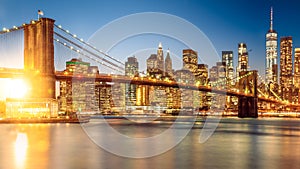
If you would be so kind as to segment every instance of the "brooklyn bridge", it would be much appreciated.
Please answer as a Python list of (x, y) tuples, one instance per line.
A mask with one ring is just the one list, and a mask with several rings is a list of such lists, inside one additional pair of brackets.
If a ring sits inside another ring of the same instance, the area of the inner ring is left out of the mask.
[[(192, 72), (185, 71), (186, 75), (178, 77), (171, 77), (157, 78), (145, 75), (140, 75), (130, 76), (125, 74), (125, 64), (113, 57), (73, 34), (68, 30), (63, 29), (62, 26), (55, 24), (55, 20), (48, 18), (40, 18), (37, 20), (33, 20), (29, 23), (14, 27), (10, 29), (5, 28), (0, 33), (1, 43), (15, 43), (15, 39), (20, 39), (15, 50), (22, 50), (24, 59), (24, 69), (19, 69), (7, 67), (0, 68), (0, 78), (5, 79), (22, 79), (27, 86), (28, 90), (24, 96), (15, 98), (6, 98), (5, 103), (5, 117), (11, 118), (44, 114), (44, 116), (55, 116), (60, 112), (94, 112), (105, 113), (114, 111), (117, 112), (124, 112), (129, 108), (161, 107), (166, 112), (171, 112), (174, 110), (187, 110), (200, 111), (201, 107), (205, 112), (209, 110), (220, 112), (227, 110), (236, 111), (239, 117), (258, 117), (259, 113), (276, 112), (298, 112), (300, 109), (300, 105), (296, 103), (292, 103), (281, 98), (277, 92), (268, 87), (264, 87), (264, 91), (258, 86), (267, 86), (262, 79), (257, 70), (243, 71), (229, 84), (227, 79), (220, 79), (202, 84), (193, 78)], [(161, 99), (151, 104), (151, 94), (158, 92), (162, 92), (164, 96), (158, 94), (153, 97), (165, 97), (165, 103), (160, 102)], [(69, 67), (64, 70), (57, 70), (54, 63), (65, 63)], [(101, 72), (102, 68), (114, 70), (119, 73), (110, 74)], [(65, 55), (71, 55), (75, 57), (71, 60), (63, 59)], [(85, 59), (98, 64), (97, 66), (90, 66), (89, 62), (84, 62)], [(134, 91), (134, 100), (131, 92), (126, 91), (126, 87)], [(204, 102), (211, 102), (204, 108), (200, 105)], [(236, 105), (232, 102), (232, 98), (236, 100)]]

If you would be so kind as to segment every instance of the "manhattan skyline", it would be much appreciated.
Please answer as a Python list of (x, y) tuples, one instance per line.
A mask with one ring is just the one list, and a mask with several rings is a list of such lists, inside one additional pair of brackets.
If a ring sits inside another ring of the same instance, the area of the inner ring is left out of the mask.
[[(170, 1), (153, 1), (149, 2), (129, 1), (118, 1), (100, 2), (96, 1), (77, 2), (72, 3), (55, 1), (47, 2), (29, 2), (21, 6), (17, 1), (2, 1), (0, 17), (0, 27), (6, 27), (8, 28), (21, 23), (27, 23), (32, 19), (37, 19), (37, 10), (40, 9), (44, 11), (45, 17), (56, 18), (56, 22), (77, 35), (84, 39), (89, 39), (95, 31), (116, 19), (128, 15), (143, 12), (159, 12), (166, 13), (180, 17), (190, 22), (200, 29), (210, 40), (214, 46), (221, 60), (221, 51), (226, 51), (230, 50), (234, 52), (234, 65), (236, 68), (238, 55), (237, 50), (238, 43), (245, 42), (249, 51), (249, 64), (251, 69), (258, 69), (261, 74), (265, 75), (265, 35), (269, 28), (270, 8), (272, 5), (274, 12), (274, 28), (278, 33), (278, 38), (285, 36), (293, 36), (293, 47), (300, 47), (300, 33), (297, 29), (299, 19), (296, 14), (297, 9), (296, 7), (299, 2), (293, 1), (233, 1), (178, 1), (174, 2)], [(171, 54), (181, 57), (181, 49), (170, 48)], [(125, 62), (130, 53), (121, 56), (113, 55)], [(154, 41), (149, 46), (155, 49), (159, 41)], [(169, 48), (168, 43), (163, 40), (164, 50)], [(199, 51), (204, 49), (193, 49)]]

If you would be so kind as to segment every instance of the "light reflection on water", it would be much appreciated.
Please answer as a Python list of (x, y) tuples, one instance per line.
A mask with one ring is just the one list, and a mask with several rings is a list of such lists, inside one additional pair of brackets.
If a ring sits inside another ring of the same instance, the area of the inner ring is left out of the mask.
[[(300, 164), (300, 119), (248, 119), (226, 118), (221, 121), (218, 128), (211, 138), (203, 144), (198, 143), (199, 135), (203, 124), (202, 120), (198, 121), (185, 139), (179, 145), (168, 151), (158, 156), (144, 159), (132, 159), (117, 156), (103, 150), (93, 143), (84, 132), (79, 124), (0, 124), (0, 168), (60, 168), (65, 169), (72, 168), (126, 168), (130, 169), (151, 168), (209, 168), (239, 168), (243, 169), (262, 168), (298, 168)], [(168, 128), (172, 124), (169, 122), (155, 122), (151, 124), (134, 124), (132, 122), (120, 119), (112, 121), (111, 125), (117, 130), (124, 134), (139, 137), (148, 137), (160, 133)], [(101, 128), (101, 124), (97, 120), (87, 123), (97, 129)], [(137, 149), (132, 151), (146, 151), (154, 147), (143, 147), (143, 145), (137, 145)], [(171, 143), (172, 137), (168, 140), (162, 140), (166, 144)], [(101, 134), (104, 140), (106, 135), (111, 134), (102, 132)]]
[(16, 166), (18, 166), (18, 168), (22, 168), (24, 166), (24, 162), (26, 158), (27, 149), (28, 145), (28, 141), (27, 136), (25, 133), (18, 133), (17, 136), (17, 138), (15, 142), (15, 156)]

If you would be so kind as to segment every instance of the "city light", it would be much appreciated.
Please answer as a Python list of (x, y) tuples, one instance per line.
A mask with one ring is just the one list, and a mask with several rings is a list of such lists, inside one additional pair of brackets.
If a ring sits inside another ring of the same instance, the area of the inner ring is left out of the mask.
[[(210, 96), (215, 96), (222, 92), (226, 93), (228, 102), (227, 107), (238, 111), (237, 102), (242, 97), (247, 97), (245, 104), (238, 105), (248, 105), (249, 97), (254, 97), (260, 101), (281, 103), (282, 104), (297, 103), (298, 98), (276, 88), (276, 83), (269, 85), (267, 80), (271, 81), (275, 78), (269, 69), (270, 76), (265, 82), (256, 70), (250, 70), (248, 52), (246, 43), (238, 43), (238, 64), (236, 68), (236, 76), (234, 76), (233, 57), (233, 51), (222, 51), (222, 61), (219, 61), (210, 68), (205, 63), (199, 64), (198, 51), (191, 49), (182, 49), (182, 68), (174, 70), (172, 66), (172, 60), (168, 49), (165, 57), (161, 42), (158, 46), (157, 53), (153, 54), (146, 60), (147, 70), (143, 76), (138, 67), (139, 64), (135, 56), (129, 58), (125, 64), (87, 42), (77, 36), (64, 29), (59, 25), (55, 25), (53, 21), (54, 30), (46, 32), (46, 34), (52, 35), (55, 42), (72, 51), (77, 53), (79, 57), (66, 62), (66, 69), (57, 73), (53, 73), (53, 66), (46, 64), (42, 61), (34, 59), (43, 54), (26, 52), (23, 60), (30, 60), (34, 62), (24, 66), (30, 67), (31, 73), (37, 76), (43, 76), (43, 74), (49, 74), (55, 76), (57, 83), (61, 83), (60, 88), (56, 89), (46, 87), (45, 93), (49, 94), (54, 90), (68, 91), (70, 87), (76, 86), (69, 82), (61, 82), (59, 78), (67, 79), (70, 77), (74, 77), (83, 81), (87, 78), (95, 77), (106, 80), (102, 84), (110, 85), (108, 79), (116, 78), (125, 83), (130, 80), (137, 85), (144, 85), (148, 88), (139, 88), (141, 95), (137, 97), (137, 87), (130, 88), (125, 87), (126, 92), (132, 99), (131, 104), (136, 105), (138, 97), (144, 97), (148, 106), (152, 104), (168, 104), (170, 109), (181, 106), (180, 101), (186, 102), (190, 104), (197, 104), (197, 108), (205, 105), (210, 109), (213, 102)], [(23, 79), (10, 79), (7, 84), (7, 98), (23, 98), (23, 103), (29, 88)], [(194, 97), (189, 97), (183, 98), (176, 89), (181, 86), (192, 91)], [(292, 37), (287, 37), (280, 43), (288, 47), (287, 56), (291, 58), (291, 54)], [(36, 31), (44, 28), (38, 28), (36, 22), (32, 21), (27, 26), (21, 27), (25, 31)], [(94, 61), (108, 68), (108, 74), (99, 74), (99, 69), (94, 69), (98, 66), (90, 66)], [(37, 40), (41, 40), (41, 35), (27, 37), (29, 45)], [(163, 100), (156, 99), (162, 97), (162, 91), (167, 92), (170, 96), (168, 103)], [(104, 103), (110, 104), (112, 97), (109, 93), (108, 89), (104, 89), (105, 96), (108, 101)], [(148, 97), (153, 93), (153, 88), (158, 90), (157, 96), (153, 96), (156, 100), (151, 102)], [(61, 98), (71, 96), (75, 93), (60, 93), (56, 91), (57, 95)], [(288, 87), (292, 78), (287, 78), (285, 89), (290, 93), (293, 91)], [(54, 51), (51, 45), (46, 45), (44, 50)], [(2, 28), (4, 32), (12, 31), (18, 27), (14, 26), (13, 29)], [(72, 113), (84, 109), (81, 105), (78, 109), (71, 109)], [(289, 74), (291, 71), (292, 64), (286, 65)], [(91, 82), (84, 82), (78, 86), (91, 85)], [(63, 106), (67, 106), (67, 101), (72, 99), (65, 98)], [(40, 67), (51, 68), (47, 73)], [(34, 91), (39, 86), (35, 84), (30, 90)], [(272, 60), (272, 62), (268, 69), (275, 67)], [(82, 57), (92, 62), (85, 62), (81, 59)], [(231, 97), (235, 97), (234, 102), (229, 101)], [(21, 112), (29, 110), (22, 107)], [(200, 97), (204, 98), (200, 101), (195, 100)], [(117, 74), (113, 71), (119, 71), (122, 74)], [(109, 107), (108, 110), (112, 111), (114, 107)], [(93, 83), (98, 86), (99, 81)], [(38, 51), (38, 46), (33, 46)], [(47, 59), (52, 60), (51, 55)], [(90, 89), (94, 90), (93, 85)], [(200, 91), (202, 94), (196, 94)], [(285, 72), (282, 68), (281, 72)], [(262, 80), (256, 82), (257, 79)], [(126, 100), (128, 96), (124, 96)], [(175, 99), (171, 97), (179, 97)], [(250, 108), (245, 108), (246, 111)], [(281, 83), (285, 81), (284, 78)], [(46, 83), (48, 81), (41, 81)], [(193, 98), (195, 102), (192, 102)]]

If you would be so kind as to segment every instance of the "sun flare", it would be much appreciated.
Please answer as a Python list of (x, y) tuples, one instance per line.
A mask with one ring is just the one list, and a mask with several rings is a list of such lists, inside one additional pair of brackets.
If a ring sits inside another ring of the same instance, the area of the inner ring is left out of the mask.
[(8, 86), (7, 85), (8, 93), (8, 97), (11, 98), (21, 98), (25, 97), (26, 93), (27, 93), (28, 87), (24, 80), (22, 79), (10, 79), (7, 84)]

